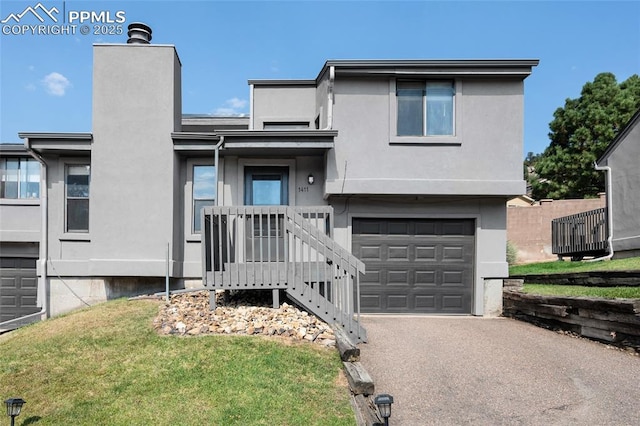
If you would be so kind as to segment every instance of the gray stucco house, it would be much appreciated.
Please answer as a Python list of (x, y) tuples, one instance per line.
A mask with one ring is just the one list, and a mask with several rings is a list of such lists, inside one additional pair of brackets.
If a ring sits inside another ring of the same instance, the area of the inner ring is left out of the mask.
[(609, 239), (609, 254), (616, 258), (640, 256), (640, 217), (638, 213), (640, 209), (640, 201), (638, 197), (638, 188), (640, 188), (640, 172), (638, 168), (638, 160), (640, 156), (640, 110), (638, 110), (607, 148), (597, 162), (598, 169), (606, 171), (606, 184)]
[[(285, 250), (285, 208), (263, 218), (245, 209), (251, 206), (289, 206), (292, 220), (313, 218), (328, 225), (316, 236), (319, 225), (297, 224), (293, 227), (314, 241), (306, 259), (335, 243), (334, 251), (358, 266), (359, 298), (362, 312), (493, 315), (500, 312), (502, 279), (508, 276), (506, 257), (506, 200), (526, 190), (522, 174), (524, 81), (538, 60), (330, 60), (309, 80), (249, 80), (250, 117), (220, 117), (183, 115), (181, 107), (181, 63), (174, 45), (134, 44), (94, 44), (92, 130), (86, 133), (21, 133), (28, 155), (42, 163), (40, 238), (37, 268), (39, 305), (52, 315), (113, 297), (163, 289), (167, 266), (173, 288), (201, 286), (205, 271), (225, 269), (208, 263), (220, 253), (202, 253), (202, 233), (225, 242), (223, 262), (257, 261), (256, 252)], [(240, 238), (229, 230), (242, 214), (255, 219), (242, 233), (274, 238), (248, 254), (237, 254)], [(263, 280), (253, 273), (244, 285), (277, 289), (276, 280)], [(335, 264), (330, 255), (321, 254), (322, 264)], [(232, 288), (241, 280), (239, 268), (235, 283), (214, 288)], [(301, 277), (320, 272), (303, 271)]]

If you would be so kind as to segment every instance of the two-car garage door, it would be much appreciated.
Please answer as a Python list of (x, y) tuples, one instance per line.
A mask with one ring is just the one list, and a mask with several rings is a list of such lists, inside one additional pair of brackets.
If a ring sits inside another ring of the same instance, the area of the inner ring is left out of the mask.
[(366, 272), (360, 283), (362, 313), (419, 313), (470, 314), (472, 307), (474, 272), (475, 222), (470, 219), (379, 219), (362, 218), (353, 220), (353, 253), (366, 264)]

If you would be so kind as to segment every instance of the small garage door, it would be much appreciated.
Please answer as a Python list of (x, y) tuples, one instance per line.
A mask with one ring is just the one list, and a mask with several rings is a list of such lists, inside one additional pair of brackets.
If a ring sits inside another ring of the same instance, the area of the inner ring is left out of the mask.
[(30, 258), (16, 258), (2, 257), (0, 260), (0, 322), (6, 321), (40, 311), (37, 305), (37, 286), (36, 259)]
[(353, 253), (366, 264), (366, 272), (360, 283), (361, 295), (361, 312), (366, 313), (424, 313), (447, 314), (471, 314), (473, 291), (474, 240), (475, 220), (399, 219), (361, 219), (353, 220)]

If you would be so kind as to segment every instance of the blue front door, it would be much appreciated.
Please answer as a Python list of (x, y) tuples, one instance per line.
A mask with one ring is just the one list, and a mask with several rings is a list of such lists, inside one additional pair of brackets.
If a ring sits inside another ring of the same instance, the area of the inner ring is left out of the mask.
[[(284, 219), (283, 215), (267, 214), (258, 214), (247, 218), (247, 261), (283, 261), (285, 256), (283, 231)], [(245, 167), (245, 205), (265, 206), (282, 205), (288, 205), (288, 167)]]

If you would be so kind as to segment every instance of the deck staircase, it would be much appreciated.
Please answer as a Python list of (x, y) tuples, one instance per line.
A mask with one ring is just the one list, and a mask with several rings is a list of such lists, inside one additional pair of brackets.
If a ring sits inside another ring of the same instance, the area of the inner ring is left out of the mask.
[(260, 289), (283, 290), (291, 299), (329, 324), (340, 326), (354, 343), (366, 341), (366, 332), (359, 320), (359, 280), (365, 269), (364, 264), (332, 239), (333, 229), (333, 209), (327, 206), (310, 207), (267, 206), (230, 206), (226, 207), (207, 207), (203, 209), (203, 222), (202, 256), (204, 286), (211, 290), (243, 290)]

